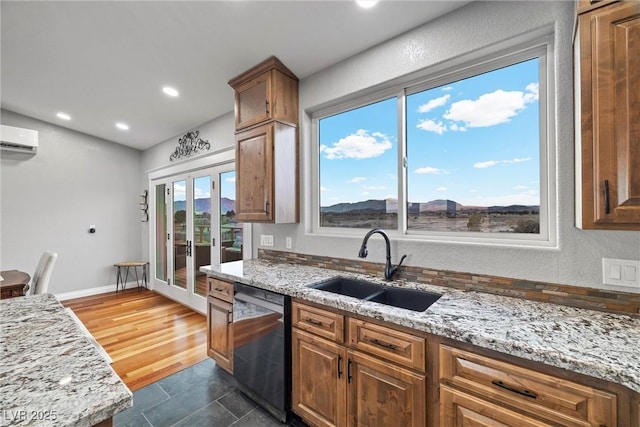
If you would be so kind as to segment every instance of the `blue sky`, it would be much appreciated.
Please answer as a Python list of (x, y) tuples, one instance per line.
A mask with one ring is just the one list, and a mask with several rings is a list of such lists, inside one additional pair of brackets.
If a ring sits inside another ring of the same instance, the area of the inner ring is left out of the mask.
[[(533, 59), (525, 62), (407, 96), (407, 175), (409, 202), (426, 202), (436, 199), (450, 199), (466, 205), (484, 206), (518, 204), (539, 205), (539, 142), (538, 59)], [(397, 156), (398, 151), (397, 98), (392, 98), (361, 108), (322, 119), (320, 123), (320, 168), (321, 206), (372, 199), (397, 198)]]

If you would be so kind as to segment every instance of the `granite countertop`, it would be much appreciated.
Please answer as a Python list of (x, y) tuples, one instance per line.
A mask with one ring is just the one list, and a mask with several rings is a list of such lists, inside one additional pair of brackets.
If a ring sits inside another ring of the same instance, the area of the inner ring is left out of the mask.
[[(270, 262), (258, 259), (232, 262), (214, 266), (202, 267), (201, 271), (218, 278), (237, 281), (283, 294), (396, 324), (515, 356), (580, 373), (622, 385), (640, 393), (640, 319), (627, 316), (476, 292), (403, 281), (384, 282), (382, 270), (377, 278), (352, 273), (302, 265)], [(309, 288), (309, 285), (338, 276), (358, 278), (398, 287), (421, 289), (442, 294), (441, 298), (424, 312), (410, 311)]]
[(97, 424), (132, 405), (132, 393), (107, 363), (54, 296), (51, 293), (3, 300), (0, 304), (0, 426), (91, 426)]

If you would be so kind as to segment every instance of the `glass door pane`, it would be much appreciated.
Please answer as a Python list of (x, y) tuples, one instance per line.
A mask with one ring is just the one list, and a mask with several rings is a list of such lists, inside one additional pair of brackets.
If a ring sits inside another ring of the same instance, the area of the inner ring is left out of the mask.
[(186, 190), (186, 181), (182, 180), (172, 183), (173, 191), (173, 248), (174, 252), (173, 269), (173, 285), (186, 289), (187, 285), (187, 243)]
[(228, 171), (220, 174), (220, 198), (219, 202), (220, 210), (220, 262), (224, 263), (243, 259), (243, 224), (236, 221), (235, 208), (235, 171)]
[(155, 225), (156, 231), (155, 270), (155, 275), (156, 279), (166, 282), (167, 278), (167, 219), (166, 196), (166, 184), (155, 185)]
[(193, 179), (193, 235), (191, 239), (193, 250), (193, 276), (195, 280), (194, 293), (202, 296), (206, 296), (206, 274), (199, 271), (200, 267), (211, 264), (211, 175), (198, 177)]

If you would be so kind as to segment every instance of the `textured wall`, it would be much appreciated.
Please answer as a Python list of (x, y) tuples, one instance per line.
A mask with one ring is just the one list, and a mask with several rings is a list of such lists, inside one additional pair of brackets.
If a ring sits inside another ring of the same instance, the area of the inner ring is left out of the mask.
[[(555, 40), (555, 81), (556, 97), (555, 112), (556, 164), (551, 166), (556, 170), (558, 239), (558, 248), (535, 248), (501, 247), (461, 243), (421, 242), (397, 239), (392, 242), (394, 261), (402, 254), (410, 254), (405, 263), (413, 266), (524, 279), (555, 283), (602, 288), (601, 258), (640, 259), (640, 232), (583, 231), (575, 227), (573, 87), (573, 57), (572, 40), (574, 24), (574, 2), (474, 2), (445, 16), (353, 57), (301, 81), (300, 86), (300, 107), (302, 113), (337, 99), (346, 99), (372, 86), (384, 86), (385, 82), (405, 76), (407, 80), (417, 71), (427, 67), (437, 68), (457, 58), (504, 42), (521, 35), (547, 28), (553, 29)], [(292, 236), (294, 252), (355, 259), (361, 237), (311, 235), (311, 187), (316, 184), (311, 178), (311, 124), (309, 114), (301, 114), (301, 213), (302, 223), (297, 225), (254, 225), (255, 252), (259, 246), (260, 234), (274, 234), (276, 249), (285, 250), (285, 237)], [(380, 262), (384, 260), (384, 250), (381, 238), (369, 244), (369, 261)]]
[[(0, 263), (1, 269), (17, 269), (28, 272), (32, 275), (43, 251), (51, 250), (59, 254), (52, 274), (49, 291), (56, 294), (115, 284), (114, 262), (141, 258), (140, 242), (143, 225), (139, 208), (140, 197), (139, 178), (141, 152), (137, 150), (3, 110), (2, 124), (39, 130), (39, 149), (35, 156), (1, 152), (1, 200)], [(96, 225), (96, 234), (88, 234), (89, 225)]]

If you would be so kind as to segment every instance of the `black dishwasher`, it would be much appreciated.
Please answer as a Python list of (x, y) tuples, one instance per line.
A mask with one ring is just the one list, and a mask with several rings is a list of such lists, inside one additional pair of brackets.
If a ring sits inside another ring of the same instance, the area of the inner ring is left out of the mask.
[(240, 283), (235, 283), (234, 291), (233, 316), (234, 350), (233, 369), (238, 388), (280, 420), (286, 423), (290, 406), (291, 381), (290, 318), (291, 305), (290, 297)]

